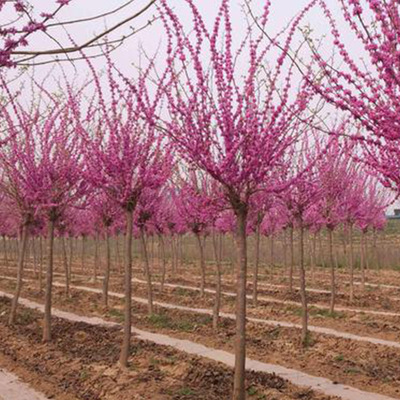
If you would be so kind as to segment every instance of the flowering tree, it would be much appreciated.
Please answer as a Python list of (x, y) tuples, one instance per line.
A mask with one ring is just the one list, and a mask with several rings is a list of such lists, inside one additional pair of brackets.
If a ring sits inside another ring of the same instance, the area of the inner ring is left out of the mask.
[[(235, 51), (232, 33), (232, 26), (228, 0), (222, 0), (213, 27), (208, 29), (199, 11), (192, 0), (186, 0), (193, 17), (193, 35), (187, 35), (179, 19), (167, 2), (163, 0), (161, 4), (162, 17), (168, 38), (167, 77), (164, 84), (170, 118), (164, 122), (165, 131), (169, 134), (183, 158), (192, 165), (206, 172), (222, 186), (226, 199), (236, 216), (236, 241), (238, 250), (236, 320), (236, 355), (233, 400), (244, 400), (246, 295), (247, 252), (246, 229), (251, 197), (263, 186), (268, 191), (268, 175), (281, 161), (287, 148), (292, 145), (301, 130), (296, 129), (300, 124), (299, 117), (306, 109), (310, 93), (304, 87), (293, 97), (288, 95), (293, 83), (293, 66), (283, 67), (287, 60), (286, 55), (295, 28), (290, 32), (274, 67), (266, 73), (260, 69), (260, 65), (267, 65), (267, 54), (272, 45), (266, 43), (263, 35), (250, 30)], [(269, 2), (260, 19), (260, 25), (265, 28), (269, 14)], [(268, 84), (264, 86), (260, 74), (265, 74)], [(210, 64), (203, 61), (205, 52), (210, 60)], [(278, 90), (278, 82), (283, 79), (283, 87)]]
[[(399, 168), (400, 162), (399, 146), (400, 140), (399, 98), (400, 88), (400, 77), (398, 29), (400, 16), (400, 11), (397, 0), (382, 1), (372, 0), (338, 0), (344, 18), (363, 52), (362, 57), (355, 59), (339, 29), (333, 13), (325, 0), (313, 0), (312, 5), (321, 7), (330, 28), (333, 47), (337, 50), (334, 59), (327, 61), (309, 35), (308, 40), (316, 68), (310, 68), (306, 76), (311, 87), (324, 99), (354, 119), (358, 128), (353, 135), (347, 132), (351, 139), (361, 144), (365, 150), (361, 160), (380, 175), (385, 185), (399, 194), (400, 182)], [(327, 46), (328, 39), (324, 42)]]
[(206, 273), (206, 268), (204, 254), (204, 241), (218, 215), (221, 205), (218, 188), (216, 184), (206, 177), (198, 176), (192, 171), (187, 179), (182, 178), (179, 187), (173, 192), (174, 196), (174, 203), (181, 218), (191, 232), (195, 235), (198, 245), (200, 260), (201, 282), (201, 295), (204, 296)]
[[(89, 65), (92, 70), (97, 95), (88, 110), (85, 119), (80, 117), (79, 110), (76, 110), (76, 118), (81, 121), (79, 131), (84, 140), (84, 145), (82, 149), (85, 155), (86, 171), (87, 180), (95, 187), (104, 192), (125, 214), (125, 240), (125, 306), (124, 335), (119, 362), (123, 366), (127, 365), (130, 347), (131, 331), (131, 314), (132, 292), (131, 288), (132, 272), (132, 241), (133, 215), (141, 196), (146, 189), (156, 189), (162, 186), (168, 178), (171, 171), (172, 155), (165, 151), (163, 140), (157, 134), (156, 127), (141, 118), (144, 106), (149, 119), (154, 119), (157, 108), (157, 103), (145, 103), (145, 97), (144, 77), (134, 86), (115, 72), (109, 59), (106, 80), (102, 82), (88, 59)], [(106, 93), (112, 99), (108, 105), (105, 100)], [(142, 103), (137, 102), (137, 95), (142, 99)], [(98, 102), (99, 106), (93, 106)]]
[[(21, 200), (29, 202), (29, 217), (42, 216), (46, 222), (48, 231), (47, 235), (48, 243), (44, 323), (43, 328), (43, 341), (51, 341), (51, 311), (53, 268), (53, 249), (55, 224), (69, 206), (82, 196), (84, 189), (80, 165), (79, 143), (74, 133), (74, 127), (71, 123), (73, 103), (78, 98), (70, 97), (61, 100), (54, 98), (43, 87), (39, 87), (39, 96), (43, 101), (36, 104), (33, 97), (31, 107), (26, 109), (15, 101), (11, 101), (12, 111), (16, 114), (16, 118), (7, 118), (9, 129), (8, 148), (7, 155), (14, 158), (13, 164), (3, 165), (11, 171), (9, 177), (15, 188), (22, 188), (25, 195), (21, 196), (21, 190), (15, 192)], [(21, 254), (25, 247), (21, 246)], [(25, 208), (23, 201), (20, 205)]]

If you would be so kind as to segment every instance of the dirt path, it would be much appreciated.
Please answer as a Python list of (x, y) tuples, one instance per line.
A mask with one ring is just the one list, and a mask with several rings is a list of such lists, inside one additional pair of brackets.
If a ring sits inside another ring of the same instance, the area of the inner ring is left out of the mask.
[[(400, 348), (400, 343), (393, 341), (387, 340), (366, 336), (362, 336), (333, 329), (309, 325), (309, 331), (336, 337), (385, 346), (393, 348)], [(197, 314), (212, 315), (213, 311), (210, 309), (189, 307), (176, 304), (167, 303), (158, 301), (154, 301), (154, 304), (160, 307), (168, 309), (173, 309), (195, 313)], [(284, 327), (297, 329), (301, 329), (301, 325), (289, 322), (250, 317), (246, 320), (256, 323), (264, 324), (277, 327)], [(70, 288), (77, 290), (85, 291), (91, 293), (101, 294), (102, 290), (96, 288), (78, 285), (70, 285)], [(219, 316), (234, 320), (236, 319), (235, 315), (231, 313), (221, 312)], [(147, 304), (147, 299), (135, 296), (133, 296), (132, 300), (141, 304)], [(125, 296), (121, 293), (110, 291), (109, 296), (121, 299)], [(54, 287), (65, 287), (65, 284), (58, 282), (54, 282)], [(0, 276), (0, 279), (15, 280), (15, 278)], [(26, 279), (25, 281), (30, 282), (31, 280)]]
[[(345, 400), (394, 400), (393, 398), (379, 394), (362, 391), (349, 386), (335, 383), (328, 379), (314, 376), (293, 369), (287, 368), (277, 365), (265, 363), (247, 358), (247, 369), (255, 371), (269, 373), (274, 373), (283, 378), (296, 385), (308, 387), (328, 395), (337, 396)], [(234, 363), (234, 355), (228, 352), (211, 348), (188, 340), (184, 340), (168, 336), (163, 334), (153, 333), (133, 328), (133, 332), (142, 340), (150, 341), (157, 344), (170, 346), (186, 353), (208, 358), (212, 360), (220, 362), (228, 366), (232, 367)], [(112, 327), (119, 326), (117, 323), (106, 321), (101, 318), (82, 316), (67, 312), (53, 309), (53, 315), (60, 318), (75, 322), (83, 322), (92, 325), (99, 325)], [(21, 297), (20, 303), (26, 307), (34, 309), (43, 312), (43, 305)], [(11, 298), (11, 294), (0, 291), (0, 295)]]
[(43, 394), (39, 393), (34, 390), (28, 385), (23, 382), (15, 375), (1, 368), (0, 369), (0, 400), (49, 400)]

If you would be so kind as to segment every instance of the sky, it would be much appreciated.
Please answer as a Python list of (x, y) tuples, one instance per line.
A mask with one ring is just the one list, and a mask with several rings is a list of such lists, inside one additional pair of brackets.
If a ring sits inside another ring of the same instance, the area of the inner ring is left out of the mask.
[[(123, 46), (114, 53), (113, 58), (118, 66), (126, 73), (135, 73), (132, 64), (138, 64), (139, 49), (141, 45), (150, 54), (155, 53), (159, 47), (165, 43), (165, 37), (161, 21), (157, 20), (149, 27), (127, 40)], [(94, 21), (80, 24), (69, 25), (67, 29), (69, 34), (77, 44), (81, 44), (96, 34), (133, 14), (144, 7), (150, 0), (135, 0), (132, 4), (114, 15)], [(57, 15), (57, 21), (66, 21), (98, 15), (116, 8), (124, 4), (127, 0), (71, 0), (70, 4)], [(272, 0), (271, 16), (268, 26), (268, 32), (272, 35), (280, 30), (308, 4), (309, 0)], [(231, 0), (232, 18), (235, 36), (238, 40), (243, 37), (246, 30), (246, 21), (243, 14), (241, 0)], [(221, 0), (194, 0), (206, 22), (211, 25), (214, 19)], [(124, 26), (110, 36), (109, 40), (131, 33), (132, 27), (136, 29), (141, 27), (157, 13), (154, 7), (132, 23)], [(320, 12), (311, 12), (306, 22), (314, 29), (316, 37), (328, 33), (326, 23)], [(30, 42), (29, 49), (42, 50), (57, 48), (57, 44), (44, 34), (38, 32)], [(191, 19), (189, 10), (184, 0), (169, 0), (169, 4), (173, 7), (182, 20), (187, 23), (189, 28)], [(55, 0), (31, 0), (32, 5), (38, 10), (45, 11), (53, 10), (55, 6)], [(57, 27), (47, 31), (61, 43), (65, 45), (70, 45), (70, 40), (63, 29)], [(327, 0), (334, 14), (338, 19), (342, 31), (346, 32), (347, 26), (341, 19), (341, 13), (338, 0)], [(36, 68), (35, 73), (44, 76), (50, 73), (57, 75), (52, 66), (43, 66)], [(252, 9), (257, 13), (265, 4), (265, 0), (252, 0)], [(94, 62), (97, 68), (101, 68), (104, 64), (103, 60), (99, 59)], [(78, 63), (80, 75), (86, 66), (84, 62)], [(64, 62), (63, 66), (71, 73), (69, 64)]]
[[(134, 77), (137, 72), (136, 66), (140, 63), (140, 48), (144, 48), (147, 54), (152, 55), (159, 51), (162, 55), (162, 49), (166, 42), (164, 30), (160, 20), (156, 20), (148, 27), (127, 40), (122, 46), (113, 53), (113, 60), (117, 66), (125, 75)], [(135, 0), (132, 4), (115, 14), (95, 21), (71, 25), (67, 26), (68, 36), (62, 28), (57, 27), (48, 31), (57, 41), (65, 46), (69, 46), (71, 42), (69, 35), (75, 43), (81, 44), (110, 27), (133, 14), (147, 5), (149, 0)], [(110, 11), (126, 3), (126, 0), (71, 0), (70, 4), (57, 15), (56, 21), (67, 21), (91, 17)], [(272, 36), (285, 27), (311, 0), (271, 0), (272, 6), (267, 31)], [(56, 83), (63, 71), (68, 76), (77, 76), (82, 79), (89, 75), (86, 64), (83, 60), (73, 63), (61, 63), (63, 70), (55, 64), (39, 66), (29, 70), (29, 74), (35, 74), (36, 78), (40, 80), (45, 77), (49, 77)], [(351, 54), (354, 59), (362, 58), (363, 54), (362, 50), (343, 18), (339, 0), (326, 0), (338, 24), (339, 30)], [(323, 51), (326, 55), (330, 55), (333, 47), (330, 40), (329, 29), (325, 18), (320, 10), (316, 9), (308, 14), (301, 26), (308, 25), (312, 30), (314, 37), (321, 38), (325, 37)], [(231, 0), (232, 19), (234, 38), (238, 44), (245, 34), (247, 25), (242, 6), (243, 0)], [(109, 36), (109, 40), (130, 34), (133, 28), (137, 29), (143, 26), (157, 14), (154, 7), (139, 18), (119, 29)], [(194, 0), (206, 23), (211, 27), (217, 12), (220, 0)], [(191, 24), (191, 14), (184, 0), (168, 0), (170, 5), (190, 31)], [(39, 33), (34, 35), (29, 44), (29, 49), (42, 50), (57, 48), (57, 44), (43, 33)], [(31, 0), (31, 4), (38, 10), (48, 12), (54, 9), (56, 0)], [(256, 15), (264, 6), (266, 0), (252, 0), (251, 7)], [(97, 58), (92, 60), (96, 69), (101, 70), (105, 65), (105, 58)], [(162, 63), (163, 59), (161, 55), (158, 62)]]

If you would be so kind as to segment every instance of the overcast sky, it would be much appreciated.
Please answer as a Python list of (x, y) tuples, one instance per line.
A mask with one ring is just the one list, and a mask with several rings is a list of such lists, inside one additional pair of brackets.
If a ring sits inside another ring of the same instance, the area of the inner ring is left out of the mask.
[[(152, 26), (132, 37), (118, 50), (114, 54), (113, 58), (119, 66), (127, 73), (134, 73), (131, 65), (138, 62), (139, 46), (143, 46), (149, 54), (155, 52), (160, 44), (163, 44), (164, 33), (160, 21), (156, 21)], [(102, 32), (105, 27), (110, 27), (144, 7), (149, 0), (135, 0), (133, 4), (116, 14), (93, 22), (71, 25), (67, 26), (68, 32), (76, 43), (80, 44), (91, 38), (94, 34)], [(57, 17), (57, 21), (65, 21), (94, 16), (111, 10), (125, 3), (126, 0), (73, 0)], [(280, 30), (308, 4), (309, 0), (272, 0), (272, 11), (267, 31), (272, 35)], [(243, 37), (246, 29), (246, 22), (241, 8), (242, 2), (238, 0), (231, 0), (232, 8), (232, 20), (235, 36), (238, 40)], [(220, 1), (216, 0), (194, 0), (207, 23), (212, 24), (214, 20)], [(309, 23), (314, 30), (316, 37), (328, 33), (326, 21), (318, 10), (310, 13), (304, 24)], [(154, 8), (141, 17), (134, 21), (132, 25), (127, 25), (110, 36), (110, 40), (119, 36), (129, 34), (132, 26), (137, 29), (143, 25), (157, 13)], [(30, 48), (42, 50), (56, 48), (57, 44), (44, 34), (40, 33), (34, 36), (35, 39), (30, 42)], [(168, 0), (176, 12), (187, 25), (189, 30), (191, 20), (188, 8), (183, 0)], [(338, 19), (341, 31), (350, 38), (346, 24), (342, 22), (339, 0), (327, 0), (333, 12)], [(55, 0), (32, 0), (31, 2), (37, 10), (48, 11), (54, 9)], [(48, 31), (64, 45), (69, 45), (70, 41), (64, 31), (58, 27)], [(265, 3), (264, 0), (252, 0), (252, 7), (256, 13), (261, 10)], [(42, 66), (36, 69), (36, 73), (42, 75), (48, 74), (51, 68), (50, 66)], [(100, 60), (96, 60), (95, 63), (100, 69), (104, 62)], [(79, 64), (80, 69), (86, 67), (83, 62)], [(360, 51), (354, 45), (355, 52)], [(57, 74), (56, 70), (52, 70), (52, 74)], [(68, 69), (69, 67), (67, 63), (63, 66)], [(328, 42), (326, 48), (329, 52)]]
[[(135, 76), (136, 70), (132, 65), (138, 65), (140, 45), (144, 48), (148, 54), (152, 54), (165, 44), (165, 34), (159, 19), (149, 27), (130, 38), (117, 50), (113, 54), (113, 59), (118, 67), (128, 76)], [(147, 5), (149, 0), (135, 0), (130, 6), (111, 16), (87, 23), (70, 25), (66, 28), (76, 44), (83, 43), (92, 37), (133, 14)], [(58, 14), (57, 21), (66, 21), (85, 18), (104, 13), (123, 5), (127, 0), (72, 0), (69, 6), (65, 7), (62, 12)], [(308, 4), (309, 0), (272, 0), (272, 8), (267, 29), (269, 34), (273, 35), (279, 31)], [(326, 0), (337, 21), (339, 29), (354, 59), (360, 59), (363, 55), (362, 50), (358, 42), (354, 38), (343, 19), (339, 0)], [(314, 37), (328, 37), (324, 41), (324, 50), (328, 55), (332, 49), (327, 21), (320, 10), (316, 9), (307, 16), (302, 25), (308, 24), (312, 29)], [(231, 0), (232, 18), (234, 37), (238, 43), (245, 33), (247, 25), (242, 8), (243, 2), (239, 0)], [(214, 21), (220, 0), (194, 0), (209, 27)], [(110, 36), (109, 40), (129, 34), (133, 28), (137, 29), (141, 27), (156, 14), (156, 9), (152, 8), (144, 15), (124, 27), (119, 29)], [(43, 33), (38, 33), (30, 43), (29, 48), (37, 50), (43, 50), (57, 48), (57, 44)], [(168, 0), (189, 30), (191, 25), (191, 15), (187, 6), (183, 0)], [(86, 63), (83, 61), (75, 63), (61, 63), (67, 75), (77, 73), (84, 79), (88, 72)], [(61, 73), (59, 67), (50, 65), (36, 67), (34, 72), (37, 78), (52, 76), (55, 82)], [(36, 9), (48, 12), (54, 9), (56, 0), (30, 0)], [(72, 43), (62, 28), (56, 28), (48, 31), (63, 45), (68, 46)], [(257, 15), (265, 4), (265, 0), (252, 0), (252, 8)], [(92, 60), (96, 68), (101, 70), (104, 66), (104, 58)], [(161, 56), (159, 62), (163, 61)]]

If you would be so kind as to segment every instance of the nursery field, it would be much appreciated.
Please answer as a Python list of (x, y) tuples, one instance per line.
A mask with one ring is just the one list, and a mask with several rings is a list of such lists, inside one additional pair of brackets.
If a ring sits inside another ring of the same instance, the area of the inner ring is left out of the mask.
[[(231, 399), (235, 326), (235, 277), (232, 262), (228, 256), (221, 259), (221, 303), (217, 328), (213, 322), (216, 292), (216, 263), (208, 258), (205, 264), (205, 286), (202, 294), (200, 259), (196, 256), (195, 239), (187, 235), (175, 246), (170, 245), (164, 259), (160, 259), (160, 242), (148, 239), (148, 259), (151, 275), (152, 309), (149, 313), (149, 289), (143, 249), (138, 240), (133, 243), (132, 310), (132, 335), (128, 369), (117, 366), (124, 318), (124, 276), (118, 264), (121, 239), (113, 240), (107, 306), (104, 302), (105, 242), (91, 239), (70, 239), (69, 252), (64, 260), (62, 239), (55, 242), (52, 342), (44, 344), (41, 339), (43, 305), (45, 301), (43, 266), (46, 261), (45, 253), (40, 253), (39, 241), (32, 241), (27, 255), (16, 323), (10, 327), (7, 322), (17, 277), (15, 247), (11, 240), (7, 242), (0, 269), (0, 366), (13, 373), (46, 398), (75, 399)], [(324, 265), (308, 266), (306, 272), (309, 309), (309, 337), (306, 346), (301, 341), (302, 310), (297, 265), (293, 270), (293, 287), (291, 293), (288, 284), (288, 268), (279, 262), (284, 256), (284, 237), (278, 234), (274, 239), (274, 264), (271, 263), (271, 241), (262, 242), (260, 250), (265, 256), (261, 261), (258, 275), (257, 306), (253, 300), (253, 263), (249, 264), (247, 287), (247, 361), (246, 391), (249, 399), (400, 399), (400, 275), (395, 268), (368, 268), (365, 272), (365, 285), (361, 280), (360, 269), (356, 268), (354, 277), (355, 291), (353, 301), (349, 299), (349, 273), (345, 267), (336, 267), (336, 301), (334, 313), (330, 312), (330, 269)], [(221, 253), (230, 254), (231, 239), (227, 237), (221, 244)], [(340, 234), (335, 243), (340, 260)], [(209, 244), (205, 239), (204, 254), (208, 256)], [(380, 241), (388, 239), (381, 233)], [(251, 237), (249, 253), (253, 250)]]
[(400, 400), (400, 62), (400, 0), (206, 0), (0, 0), (0, 400)]

